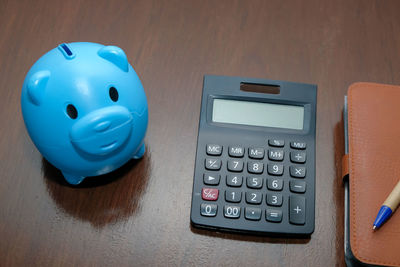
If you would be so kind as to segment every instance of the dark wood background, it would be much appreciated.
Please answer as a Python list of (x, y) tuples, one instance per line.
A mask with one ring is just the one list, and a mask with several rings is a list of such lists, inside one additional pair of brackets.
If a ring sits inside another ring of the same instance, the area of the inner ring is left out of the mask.
[[(171, 265), (190, 266), (194, 265), (305, 266), (343, 266), (343, 188), (340, 179), (340, 161), (343, 150), (342, 104), (347, 87), (355, 81), (370, 81), (400, 85), (400, 1), (343, 0), (339, 1), (254, 1), (185, 1), (179, 0), (157, 1), (114, 1), (104, 0), (82, 1), (0, 1), (0, 266), (98, 266)], [(246, 76), (318, 84), (316, 194), (316, 229), (310, 239), (271, 238), (212, 232), (191, 228), (189, 216), (203, 74)], [(149, 125), (146, 141), (148, 150), (143, 160), (130, 162), (118, 171), (95, 180), (89, 179), (76, 189), (65, 183), (59, 171), (46, 162), (32, 143), (25, 129), (20, 108), (20, 92), (24, 77), (31, 66), (41, 55), (61, 42), (86, 41), (117, 45), (123, 49), (142, 80), (149, 102)]]

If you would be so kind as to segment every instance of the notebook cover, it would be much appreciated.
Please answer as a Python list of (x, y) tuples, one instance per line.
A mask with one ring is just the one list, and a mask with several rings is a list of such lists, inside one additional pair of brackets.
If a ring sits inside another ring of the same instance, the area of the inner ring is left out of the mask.
[(348, 88), (348, 134), (349, 156), (350, 204), (349, 210), (350, 216), (350, 244), (353, 255), (361, 262), (377, 265), (400, 266), (400, 210), (394, 213), (390, 219), (377, 231), (372, 231), (372, 225), (381, 205), (397, 183), (400, 177), (400, 86), (396, 86), (370, 83), (355, 83)]

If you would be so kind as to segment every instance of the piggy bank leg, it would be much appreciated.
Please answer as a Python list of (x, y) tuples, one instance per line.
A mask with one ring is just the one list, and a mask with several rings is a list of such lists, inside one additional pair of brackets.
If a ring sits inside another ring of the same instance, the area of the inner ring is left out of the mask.
[(135, 159), (139, 159), (144, 155), (145, 151), (145, 144), (143, 143), (139, 150), (137, 152), (133, 157)]
[(62, 173), (64, 177), (67, 181), (69, 183), (73, 185), (77, 185), (80, 184), (85, 177), (75, 175), (66, 173), (64, 172), (62, 172)]

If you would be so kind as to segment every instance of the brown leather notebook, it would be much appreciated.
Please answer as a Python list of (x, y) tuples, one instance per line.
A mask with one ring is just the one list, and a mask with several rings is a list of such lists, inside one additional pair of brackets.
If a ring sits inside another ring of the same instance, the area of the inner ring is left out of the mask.
[(345, 171), (347, 163), (349, 174), (349, 204), (347, 208), (348, 212), (348, 237), (352, 254), (359, 262), (373, 265), (400, 266), (400, 210), (394, 213), (390, 219), (377, 231), (372, 231), (372, 225), (381, 206), (400, 178), (400, 86), (396, 86), (371, 83), (355, 83), (349, 87), (347, 99), (348, 117), (348, 152), (343, 161), (343, 167)]

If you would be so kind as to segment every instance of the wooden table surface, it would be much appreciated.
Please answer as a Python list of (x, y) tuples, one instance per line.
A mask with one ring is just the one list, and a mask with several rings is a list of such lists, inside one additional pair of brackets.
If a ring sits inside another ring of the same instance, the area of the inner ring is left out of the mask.
[[(343, 0), (337, 1), (254, 1), (177, 1), (110, 1), (106, 0), (80, 1), (22, 1), (0, 0), (0, 266), (7, 266), (166, 266), (218, 265), (231, 266), (344, 266), (343, 239), (343, 188), (340, 177), (340, 161), (343, 151), (342, 105), (347, 86), (360, 80), (400, 85), (400, 1)], [(190, 206), (203, 74), (255, 77), (318, 84), (316, 152), (316, 229), (310, 239), (288, 239), (221, 233), (195, 229), (190, 224)], [(99, 179), (89, 179), (76, 188), (66, 185), (60, 172), (44, 160), (30, 139), (25, 128), (20, 107), (21, 86), (28, 70), (41, 55), (61, 42), (86, 41), (117, 45), (123, 49), (140, 77), (148, 97), (149, 111), (149, 124), (146, 140), (148, 149), (143, 159), (130, 162), (120, 169)]]

